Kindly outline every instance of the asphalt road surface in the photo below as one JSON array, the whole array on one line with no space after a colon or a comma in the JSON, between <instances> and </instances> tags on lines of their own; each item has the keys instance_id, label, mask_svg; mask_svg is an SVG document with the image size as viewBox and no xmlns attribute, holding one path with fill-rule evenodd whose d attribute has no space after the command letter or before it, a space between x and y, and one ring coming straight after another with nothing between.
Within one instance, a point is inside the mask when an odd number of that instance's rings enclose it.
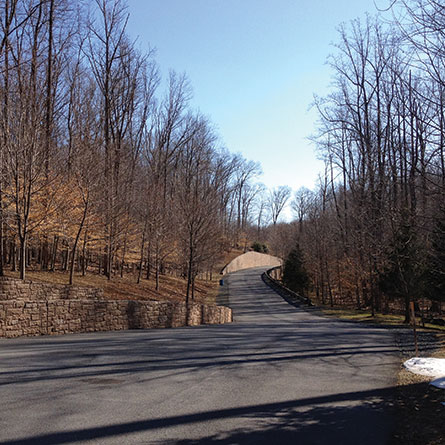
<instances>
[{"instance_id":1,"label":"asphalt road surface","mask_svg":"<svg viewBox=\"0 0 445 445\"><path fill-rule=\"evenodd\" d=\"M258 268L232 274L225 282L226 298L235 312L234 324L163 330L127 331L47 337L0 340L0 444L266 444L384 444L391 433L391 400L399 360L392 335L386 330L322 318L289 305L263 283Z\"/></svg>"}]
</instances>

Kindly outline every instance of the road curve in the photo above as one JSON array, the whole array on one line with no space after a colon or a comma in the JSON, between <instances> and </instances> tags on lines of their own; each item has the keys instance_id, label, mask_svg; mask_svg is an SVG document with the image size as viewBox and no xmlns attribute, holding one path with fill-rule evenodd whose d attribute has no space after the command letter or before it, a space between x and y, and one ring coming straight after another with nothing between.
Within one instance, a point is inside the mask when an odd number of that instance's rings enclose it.
<instances>
[{"instance_id":1,"label":"road curve","mask_svg":"<svg viewBox=\"0 0 445 445\"><path fill-rule=\"evenodd\" d=\"M392 336L388 331L319 317L288 305L262 282L259 268L236 272L225 279L226 298L234 311L235 322L229 325L163 330L127 331L47 337L0 340L0 444L242 444L384 444L389 436L391 428L391 401L399 359Z\"/></svg>"}]
</instances>

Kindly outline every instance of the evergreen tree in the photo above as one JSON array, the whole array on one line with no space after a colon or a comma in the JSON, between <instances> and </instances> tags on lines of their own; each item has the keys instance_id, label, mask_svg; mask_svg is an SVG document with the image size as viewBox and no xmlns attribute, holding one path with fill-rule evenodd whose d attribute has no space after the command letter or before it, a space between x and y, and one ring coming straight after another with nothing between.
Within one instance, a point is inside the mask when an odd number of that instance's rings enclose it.
<instances>
[{"instance_id":1,"label":"evergreen tree","mask_svg":"<svg viewBox=\"0 0 445 445\"><path fill-rule=\"evenodd\" d=\"M268 248L266 245L266 244L255 241L251 246L251 247L253 250L253 251L266 254L268 253Z\"/></svg>"},{"instance_id":2,"label":"evergreen tree","mask_svg":"<svg viewBox=\"0 0 445 445\"><path fill-rule=\"evenodd\" d=\"M392 243L390 244L387 255L387 265L380 277L380 286L382 291L389 297L403 299L405 308L405 323L410 323L410 301L415 300L422 294L425 268L422 259L422 250L412 225L405 223L400 226L397 232Z\"/></svg>"},{"instance_id":3,"label":"evergreen tree","mask_svg":"<svg viewBox=\"0 0 445 445\"><path fill-rule=\"evenodd\" d=\"M425 282L427 289L426 295L433 300L442 302L445 301L445 206L439 212L439 216L436 220L435 226L432 234L430 247L426 265Z\"/></svg>"},{"instance_id":4,"label":"evergreen tree","mask_svg":"<svg viewBox=\"0 0 445 445\"><path fill-rule=\"evenodd\" d=\"M304 262L303 254L298 244L290 253L285 262L283 272L283 282L286 287L303 296L307 293L310 283L310 279L305 267Z\"/></svg>"}]
</instances>

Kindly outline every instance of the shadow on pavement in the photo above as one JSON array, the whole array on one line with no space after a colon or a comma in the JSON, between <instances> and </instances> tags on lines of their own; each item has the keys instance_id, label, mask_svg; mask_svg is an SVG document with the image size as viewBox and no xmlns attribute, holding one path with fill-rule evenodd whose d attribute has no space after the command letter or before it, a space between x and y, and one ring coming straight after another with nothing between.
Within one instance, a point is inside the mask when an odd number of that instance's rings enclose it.
<instances>
[{"instance_id":1,"label":"shadow on pavement","mask_svg":"<svg viewBox=\"0 0 445 445\"><path fill-rule=\"evenodd\" d=\"M1 445L66 444L130 434L147 432L154 430L171 428L179 425L203 423L233 418L244 418L250 421L254 420L255 429L241 429L196 440L188 439L156 443L199 444L211 443L232 444L276 444L332 444L337 442L343 444L380 444L390 428L392 419L388 414L393 409L395 389L391 387L383 389L339 394L235 408L215 410L186 415L144 420L105 426L53 433L4 442L0 442ZM365 437L361 428L369 421L380 427L368 432ZM345 430L351 440L345 443Z\"/></svg>"},{"instance_id":2,"label":"shadow on pavement","mask_svg":"<svg viewBox=\"0 0 445 445\"><path fill-rule=\"evenodd\" d=\"M350 337L350 344L335 343L337 334L311 328L311 323L300 322L298 330L293 326L267 324L238 326L236 332L229 329L218 329L207 333L205 338L200 337L199 330L190 330L177 337L173 334L166 339L159 339L157 347L152 347L157 338L135 337L130 349L128 339L121 341L117 339L99 339L78 344L71 342L48 345L46 337L42 341L48 348L46 354L43 350L38 354L39 360L21 369L12 366L10 371L0 371L0 387L35 382L74 379L89 377L111 377L129 373L136 374L151 371L168 371L184 373L198 369L253 365L268 365L273 366L288 362L335 358L347 360L352 356L371 357L376 353L389 357L399 352L394 344L384 346L377 341L380 335L379 331L368 335L353 325L350 331L342 331L339 335L343 342ZM251 338L258 338L258 348L252 348ZM39 348L39 343L35 340L32 345L34 355ZM332 322L322 320L317 328L322 328L323 324ZM192 346L199 339L199 350ZM360 343L354 338L360 331ZM95 360L99 356L103 358L100 363ZM72 356L76 357L77 363L73 364ZM184 357L184 349L188 350L188 354ZM51 362L59 365L47 366ZM4 358L4 366L9 362ZM192 345L187 349L188 341ZM363 341L368 338L367 344Z\"/></svg>"},{"instance_id":3,"label":"shadow on pavement","mask_svg":"<svg viewBox=\"0 0 445 445\"><path fill-rule=\"evenodd\" d=\"M194 444L216 443L287 444L384 444L392 425L395 388L391 379L380 379L398 369L398 350L392 336L385 331L352 324L340 323L303 312L286 303L259 280L244 283L241 276L237 289L236 300L232 302L238 322L233 324L146 332L138 331L72 336L68 338L19 339L1 344L3 353L0 376L0 389L14 396L14 390L25 394L24 402L28 407L30 396L25 385L37 381L36 397L46 397L47 383L60 380L73 391L83 390L101 396L100 391L94 392L94 387L85 387L85 379L105 385L119 383L122 395L126 393L127 385L132 388L153 381L169 389L173 381L168 378L174 375L188 374L184 381L199 385L202 378L209 376L209 387L213 378L221 382L221 394L225 397L232 378L242 382L242 378L256 372L253 380L256 385L268 384L267 397L245 399L242 390L231 408L215 409L230 403L197 406L194 413L191 405L174 406L161 417L130 421L138 417L110 417L110 425L91 424L84 429L51 431L46 428L31 436L0 444L65 444L92 441L103 443L109 438L143 439L136 443L163 443ZM208 433L208 437L193 441L193 434L181 434L181 426L193 432L195 427L200 430L195 437ZM315 380L317 391L305 393L305 383ZM285 384L281 393L275 392L280 374ZM54 395L64 407L66 391ZM300 383L302 390L287 391L295 383ZM155 437L169 437L177 440L153 441ZM385 389L369 389L371 384ZM172 415L180 412L193 412L185 415ZM153 403L148 396L143 403ZM306 393L317 396L304 398Z\"/></svg>"}]
</instances>

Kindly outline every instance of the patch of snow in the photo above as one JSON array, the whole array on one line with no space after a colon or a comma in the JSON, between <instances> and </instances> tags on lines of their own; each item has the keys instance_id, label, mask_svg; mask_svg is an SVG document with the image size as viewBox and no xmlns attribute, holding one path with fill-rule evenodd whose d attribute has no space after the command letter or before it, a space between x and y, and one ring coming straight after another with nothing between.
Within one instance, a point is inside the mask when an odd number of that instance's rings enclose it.
<instances>
[{"instance_id":1,"label":"patch of snow","mask_svg":"<svg viewBox=\"0 0 445 445\"><path fill-rule=\"evenodd\" d=\"M413 373L430 377L437 378L441 377L445 377L445 359L437 358L423 358L415 357L403 362L406 369ZM445 389L445 381L443 384Z\"/></svg>"},{"instance_id":2,"label":"patch of snow","mask_svg":"<svg viewBox=\"0 0 445 445\"><path fill-rule=\"evenodd\" d=\"M433 378L430 384L440 389L445 389L445 359L433 358L421 358L415 357L404 362L405 368L411 372ZM445 408L445 402L441 402L441 406L442 404Z\"/></svg>"}]
</instances>

